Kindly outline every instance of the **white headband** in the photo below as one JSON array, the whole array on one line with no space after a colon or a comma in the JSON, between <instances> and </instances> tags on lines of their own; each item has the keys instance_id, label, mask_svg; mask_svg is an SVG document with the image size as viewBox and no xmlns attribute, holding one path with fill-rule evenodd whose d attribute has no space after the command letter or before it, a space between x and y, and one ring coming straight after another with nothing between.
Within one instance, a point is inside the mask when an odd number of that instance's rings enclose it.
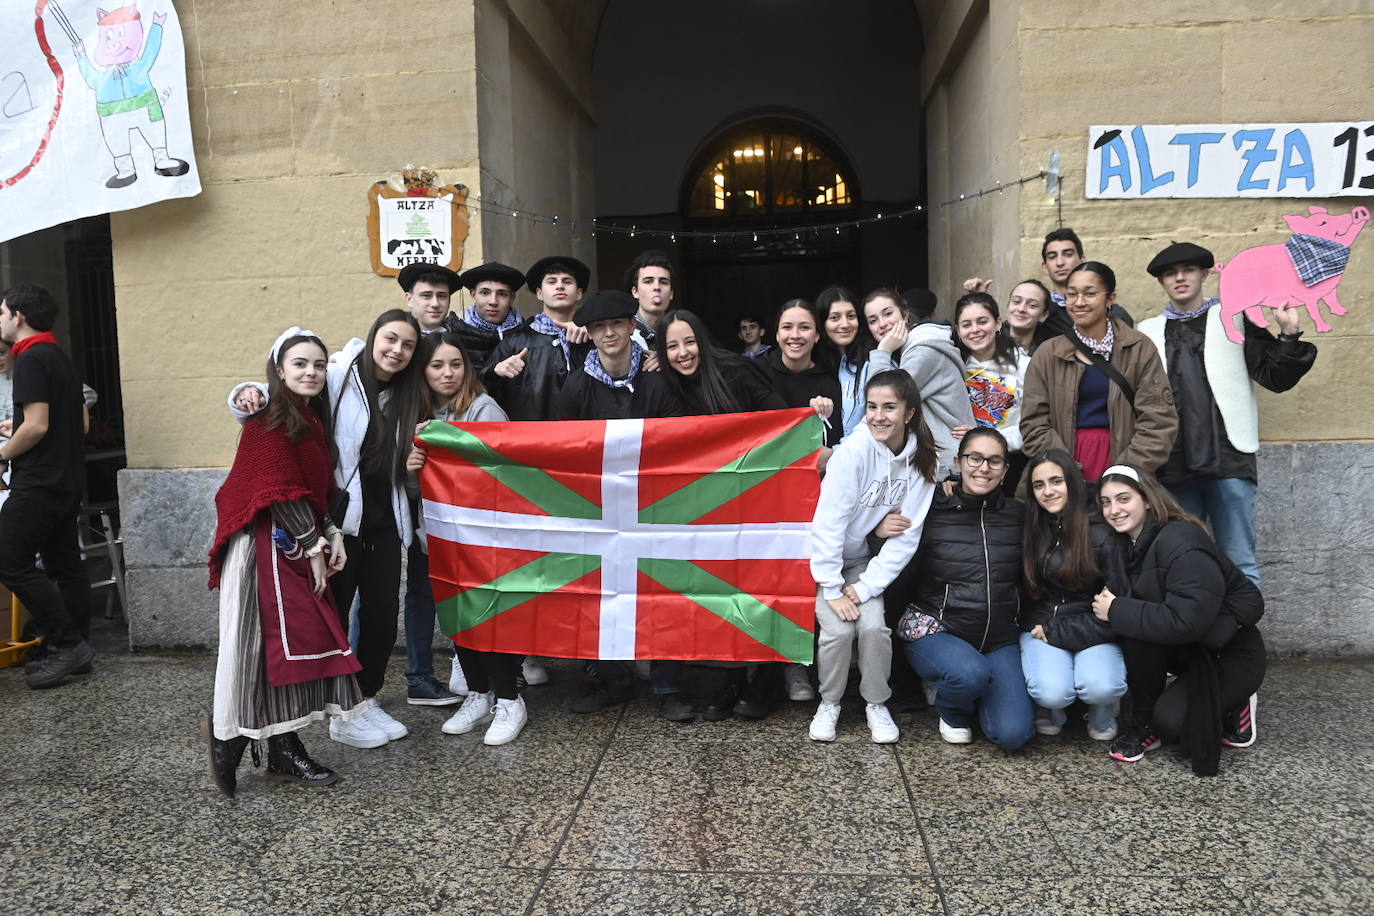
<instances>
[{"instance_id":1,"label":"white headband","mask_svg":"<svg viewBox=\"0 0 1374 916\"><path fill-rule=\"evenodd\" d=\"M1128 466L1122 465L1113 465L1105 470L1101 476L1117 475L1126 477L1133 480L1139 484L1140 480L1138 472L1134 469Z\"/></svg>"},{"instance_id":2,"label":"white headband","mask_svg":"<svg viewBox=\"0 0 1374 916\"><path fill-rule=\"evenodd\" d=\"M298 326L293 326L282 333L273 344L270 350L270 355L274 365L280 362L280 349L285 342L293 337L302 336L320 338L314 331L304 330Z\"/></svg>"}]
</instances>

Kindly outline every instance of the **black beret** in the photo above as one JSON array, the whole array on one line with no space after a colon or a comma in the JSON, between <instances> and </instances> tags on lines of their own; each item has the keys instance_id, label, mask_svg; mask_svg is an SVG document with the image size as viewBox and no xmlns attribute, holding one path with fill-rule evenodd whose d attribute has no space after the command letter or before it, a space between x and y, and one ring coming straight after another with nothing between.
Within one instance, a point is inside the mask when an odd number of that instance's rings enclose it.
<instances>
[{"instance_id":1,"label":"black beret","mask_svg":"<svg viewBox=\"0 0 1374 916\"><path fill-rule=\"evenodd\" d=\"M571 256L550 256L541 259L531 267L524 277L531 291L537 292L550 266L557 264L563 265L571 270L578 288L585 290L590 280L590 269L581 261Z\"/></svg>"},{"instance_id":2,"label":"black beret","mask_svg":"<svg viewBox=\"0 0 1374 916\"><path fill-rule=\"evenodd\" d=\"M1214 255L1208 250L1190 242L1179 243L1173 242L1154 257L1146 268L1147 272L1158 279L1169 267L1182 264L1195 264L1204 269L1211 269L1215 263Z\"/></svg>"},{"instance_id":3,"label":"black beret","mask_svg":"<svg viewBox=\"0 0 1374 916\"><path fill-rule=\"evenodd\" d=\"M509 286L513 294L525 286L525 276L515 268L496 262L490 262L470 269L460 275L459 280L464 287L471 291L481 282L488 281L500 283Z\"/></svg>"},{"instance_id":4,"label":"black beret","mask_svg":"<svg viewBox=\"0 0 1374 916\"><path fill-rule=\"evenodd\" d=\"M573 320L580 327L586 327L594 322L620 318L631 318L638 312L638 302L626 292L619 290L602 290L593 294L575 313Z\"/></svg>"},{"instance_id":5,"label":"black beret","mask_svg":"<svg viewBox=\"0 0 1374 916\"><path fill-rule=\"evenodd\" d=\"M431 273L441 275L448 284L450 294L462 285L458 274L450 269L436 263L426 262L419 262L409 264L402 268L397 277L398 283L405 292L409 293L421 275Z\"/></svg>"}]
</instances>

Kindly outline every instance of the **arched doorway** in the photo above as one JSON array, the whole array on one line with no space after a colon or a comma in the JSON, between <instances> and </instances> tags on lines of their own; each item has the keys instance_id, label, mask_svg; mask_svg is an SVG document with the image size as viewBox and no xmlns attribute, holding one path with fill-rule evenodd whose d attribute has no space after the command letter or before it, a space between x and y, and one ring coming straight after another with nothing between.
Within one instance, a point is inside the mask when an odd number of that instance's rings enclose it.
<instances>
[{"instance_id":1,"label":"arched doorway","mask_svg":"<svg viewBox=\"0 0 1374 916\"><path fill-rule=\"evenodd\" d=\"M714 135L694 159L684 180L680 212L689 231L681 248L685 274L690 277L691 301L718 333L728 335L740 317L750 316L766 323L777 304L795 297L810 298L829 284L852 283L861 270L855 229L818 232L811 227L851 219L859 213L861 198L849 157L819 128L794 118L775 116L745 120Z\"/></svg>"},{"instance_id":2,"label":"arched doorway","mask_svg":"<svg viewBox=\"0 0 1374 916\"><path fill-rule=\"evenodd\" d=\"M914 286L926 281L926 238L924 217L816 233L812 226L909 209L925 201L924 115L919 104L921 29L910 0L876 0L838 10L823 0L790 0L784 12L771 0L700 0L694 3L607 3L597 38L594 55L596 216L605 223L636 227L636 235L598 233L596 240L599 285L620 284L629 261L646 248L666 249L678 267L676 303L699 311L730 344L740 313L769 318L789 296L813 297L826 285L839 282L859 290L880 285ZM761 230L783 228L790 233L766 235Z\"/></svg>"}]
</instances>

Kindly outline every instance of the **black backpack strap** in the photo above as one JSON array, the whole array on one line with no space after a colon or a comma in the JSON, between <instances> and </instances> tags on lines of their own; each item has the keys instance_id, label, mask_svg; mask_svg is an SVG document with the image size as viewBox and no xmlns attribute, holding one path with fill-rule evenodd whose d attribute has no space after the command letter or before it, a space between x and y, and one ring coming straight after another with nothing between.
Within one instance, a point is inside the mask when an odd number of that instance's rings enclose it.
<instances>
[{"instance_id":1,"label":"black backpack strap","mask_svg":"<svg viewBox=\"0 0 1374 916\"><path fill-rule=\"evenodd\" d=\"M1081 340L1076 333L1071 332L1064 335L1074 345L1076 349L1090 360L1092 364L1101 370L1114 382L1118 385L1133 407L1136 393L1134 386L1127 380L1123 374Z\"/></svg>"}]
</instances>

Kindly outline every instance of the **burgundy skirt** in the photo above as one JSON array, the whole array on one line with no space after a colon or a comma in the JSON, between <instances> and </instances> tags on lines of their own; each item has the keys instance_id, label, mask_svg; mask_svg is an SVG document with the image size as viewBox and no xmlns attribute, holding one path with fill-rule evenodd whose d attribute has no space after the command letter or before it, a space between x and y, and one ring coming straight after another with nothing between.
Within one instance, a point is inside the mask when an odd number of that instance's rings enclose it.
<instances>
[{"instance_id":1,"label":"burgundy skirt","mask_svg":"<svg viewBox=\"0 0 1374 916\"><path fill-rule=\"evenodd\" d=\"M1074 457L1081 467L1086 480L1090 482L1098 481L1106 469L1112 465L1111 442L1110 430L1106 428L1085 428L1076 430L1074 449Z\"/></svg>"}]
</instances>

